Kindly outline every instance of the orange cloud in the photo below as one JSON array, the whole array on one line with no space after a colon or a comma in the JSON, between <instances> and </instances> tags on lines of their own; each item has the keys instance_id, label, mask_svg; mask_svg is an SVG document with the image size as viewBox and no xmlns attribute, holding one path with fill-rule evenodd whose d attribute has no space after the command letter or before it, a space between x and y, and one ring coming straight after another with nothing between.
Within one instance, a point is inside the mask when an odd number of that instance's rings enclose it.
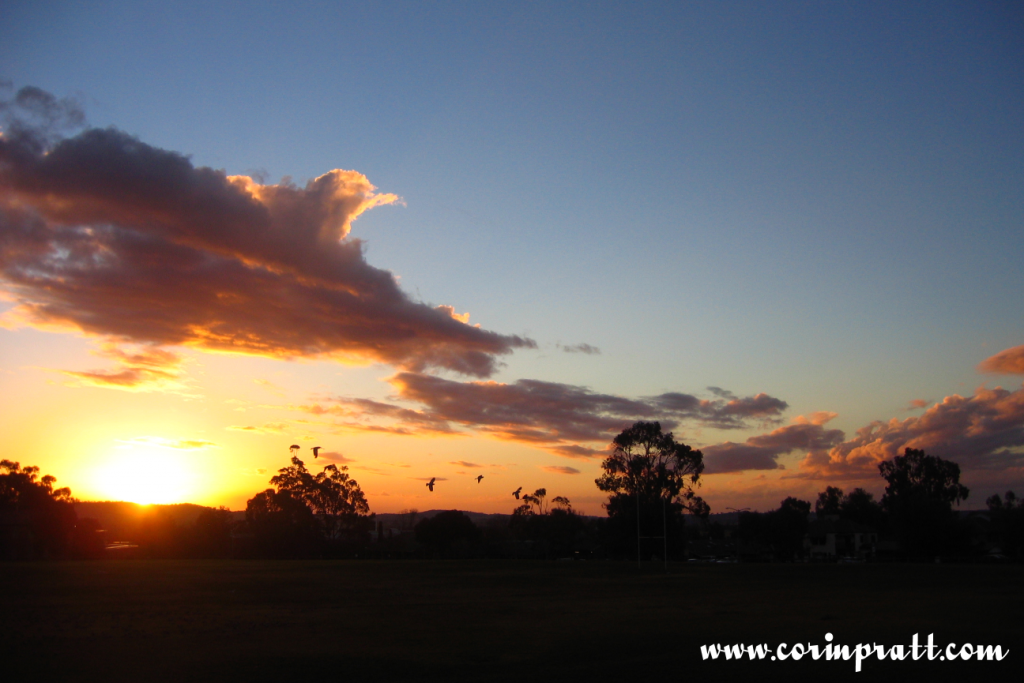
<instances>
[{"instance_id":1,"label":"orange cloud","mask_svg":"<svg viewBox=\"0 0 1024 683\"><path fill-rule=\"evenodd\" d=\"M979 371L987 373L1008 374L1024 374L1024 345L1006 349L980 363L978 367Z\"/></svg>"},{"instance_id":2,"label":"orange cloud","mask_svg":"<svg viewBox=\"0 0 1024 683\"><path fill-rule=\"evenodd\" d=\"M895 418L887 422L876 421L858 430L855 437L828 450L809 452L801 463L798 477L820 479L873 479L879 475L878 464L899 455L907 447L925 450L932 455L954 460L965 469L997 471L1024 467L1024 388L1012 392L1001 388L989 389L980 386L972 397L948 396L919 416L900 420Z\"/></svg>"},{"instance_id":3,"label":"orange cloud","mask_svg":"<svg viewBox=\"0 0 1024 683\"><path fill-rule=\"evenodd\" d=\"M564 466L544 466L540 468L549 473L573 475L580 474L580 470L572 467Z\"/></svg>"},{"instance_id":4,"label":"orange cloud","mask_svg":"<svg viewBox=\"0 0 1024 683\"><path fill-rule=\"evenodd\" d=\"M210 351L251 354L278 358L323 357L358 363L381 362L412 370L440 368L483 378L495 372L497 356L535 345L531 339L481 330L449 306L434 307L410 300L391 273L367 264L361 241L348 237L354 220L370 208L400 202L395 194L379 193L362 173L334 169L301 187L287 181L272 185L194 165L183 155L153 147L115 129L90 129L50 146L38 131L23 126L0 138L0 276L8 293L19 303L13 318L38 327L58 328L146 344L190 346ZM130 384L137 378L128 373L108 380Z\"/></svg>"},{"instance_id":5,"label":"orange cloud","mask_svg":"<svg viewBox=\"0 0 1024 683\"><path fill-rule=\"evenodd\" d=\"M184 358L178 354L164 349L149 347L142 347L132 351L127 351L114 344L106 343L94 354L115 360L118 368L113 370L78 371L62 370L58 371L76 379L75 385L115 389L136 392L165 392L184 393L186 388L182 366Z\"/></svg>"},{"instance_id":6,"label":"orange cloud","mask_svg":"<svg viewBox=\"0 0 1024 683\"><path fill-rule=\"evenodd\" d=\"M784 469L777 461L779 456L801 449L807 449L813 452L825 450L842 442L844 435L841 430L825 429L823 425L835 417L836 413L816 412L808 418L803 416L794 417L793 424L779 428L769 433L748 438L744 443L725 442L702 448L705 464L705 473L710 474L756 470Z\"/></svg>"}]
</instances>

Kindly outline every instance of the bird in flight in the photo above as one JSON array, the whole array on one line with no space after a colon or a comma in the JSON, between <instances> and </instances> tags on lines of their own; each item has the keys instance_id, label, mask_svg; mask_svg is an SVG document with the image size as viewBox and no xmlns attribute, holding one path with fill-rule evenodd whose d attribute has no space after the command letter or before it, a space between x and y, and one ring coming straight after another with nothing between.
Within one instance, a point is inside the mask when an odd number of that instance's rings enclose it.
<instances>
[{"instance_id":1,"label":"bird in flight","mask_svg":"<svg viewBox=\"0 0 1024 683\"><path fill-rule=\"evenodd\" d=\"M434 489L435 482L436 478L432 477L429 482L426 483L427 488L432 492Z\"/></svg>"},{"instance_id":2,"label":"bird in flight","mask_svg":"<svg viewBox=\"0 0 1024 683\"><path fill-rule=\"evenodd\" d=\"M313 452L315 460L318 456L318 451L322 448L318 446L315 447L310 447Z\"/></svg>"},{"instance_id":3,"label":"bird in flight","mask_svg":"<svg viewBox=\"0 0 1024 683\"><path fill-rule=\"evenodd\" d=\"M511 494L518 500L520 499L520 493L522 490L522 486L521 486Z\"/></svg>"},{"instance_id":4,"label":"bird in flight","mask_svg":"<svg viewBox=\"0 0 1024 683\"><path fill-rule=\"evenodd\" d=\"M484 477L483 475L482 475L478 475L476 478L478 485L480 482Z\"/></svg>"}]
</instances>

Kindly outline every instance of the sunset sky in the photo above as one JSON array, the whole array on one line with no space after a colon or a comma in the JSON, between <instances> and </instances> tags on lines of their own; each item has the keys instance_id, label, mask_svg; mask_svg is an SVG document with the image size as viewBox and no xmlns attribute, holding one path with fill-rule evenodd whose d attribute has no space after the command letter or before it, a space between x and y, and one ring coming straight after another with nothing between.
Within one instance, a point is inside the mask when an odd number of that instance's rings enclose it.
<instances>
[{"instance_id":1,"label":"sunset sky","mask_svg":"<svg viewBox=\"0 0 1024 683\"><path fill-rule=\"evenodd\" d=\"M608 441L635 420L657 420L706 456L701 494L717 513L733 508L773 509L789 494L811 500L828 485L882 492L877 464L911 446L959 462L972 509L995 492L1024 491L1024 7L1010 2L298 3L12 2L0 12L0 421L5 458L40 467L83 500L189 502L243 509L299 444L308 467L346 463L376 513L413 508L511 512L513 489L542 487L594 515L606 499L594 485Z\"/></svg>"}]
</instances>

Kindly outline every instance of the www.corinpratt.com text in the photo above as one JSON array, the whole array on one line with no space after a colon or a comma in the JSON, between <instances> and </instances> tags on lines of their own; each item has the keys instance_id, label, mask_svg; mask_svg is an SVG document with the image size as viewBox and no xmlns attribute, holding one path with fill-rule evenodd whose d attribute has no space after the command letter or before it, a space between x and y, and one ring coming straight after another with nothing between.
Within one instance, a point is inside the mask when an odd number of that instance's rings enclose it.
<instances>
[{"instance_id":1,"label":"www.corinpratt.com text","mask_svg":"<svg viewBox=\"0 0 1024 683\"><path fill-rule=\"evenodd\" d=\"M808 655L814 660L855 660L855 671L861 672L863 660L874 657L881 661L887 659L901 661L908 658L915 660L925 658L930 661L954 661L959 660L1002 661L1010 652L999 646L948 643L944 648L934 644L934 634L928 635L926 644L920 644L918 634L914 634L910 645L899 644L888 647L874 643L870 644L845 645L833 644L833 635L828 632L825 636L826 645L796 643L791 646L782 642L773 649L769 644L747 645L743 644L725 645L700 645L703 660L723 659L728 660L762 660L770 657L770 661L799 660Z\"/></svg>"}]
</instances>

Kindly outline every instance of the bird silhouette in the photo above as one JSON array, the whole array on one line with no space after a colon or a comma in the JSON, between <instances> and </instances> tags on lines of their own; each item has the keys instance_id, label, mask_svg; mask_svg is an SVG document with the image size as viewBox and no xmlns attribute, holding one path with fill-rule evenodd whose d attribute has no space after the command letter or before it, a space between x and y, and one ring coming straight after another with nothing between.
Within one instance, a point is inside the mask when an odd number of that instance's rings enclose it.
<instances>
[{"instance_id":1,"label":"bird silhouette","mask_svg":"<svg viewBox=\"0 0 1024 683\"><path fill-rule=\"evenodd\" d=\"M478 475L476 478L478 485L480 482L484 477L483 475L482 475Z\"/></svg>"},{"instance_id":2,"label":"bird silhouette","mask_svg":"<svg viewBox=\"0 0 1024 683\"><path fill-rule=\"evenodd\" d=\"M429 482L426 483L426 485L431 492L434 490L435 478L431 478Z\"/></svg>"},{"instance_id":3,"label":"bird silhouette","mask_svg":"<svg viewBox=\"0 0 1024 683\"><path fill-rule=\"evenodd\" d=\"M520 499L520 493L522 490L522 486L521 486L511 494L518 500Z\"/></svg>"},{"instance_id":4,"label":"bird silhouette","mask_svg":"<svg viewBox=\"0 0 1024 683\"><path fill-rule=\"evenodd\" d=\"M315 460L318 456L318 451L322 448L318 446L315 447L310 447L313 452Z\"/></svg>"}]
</instances>

